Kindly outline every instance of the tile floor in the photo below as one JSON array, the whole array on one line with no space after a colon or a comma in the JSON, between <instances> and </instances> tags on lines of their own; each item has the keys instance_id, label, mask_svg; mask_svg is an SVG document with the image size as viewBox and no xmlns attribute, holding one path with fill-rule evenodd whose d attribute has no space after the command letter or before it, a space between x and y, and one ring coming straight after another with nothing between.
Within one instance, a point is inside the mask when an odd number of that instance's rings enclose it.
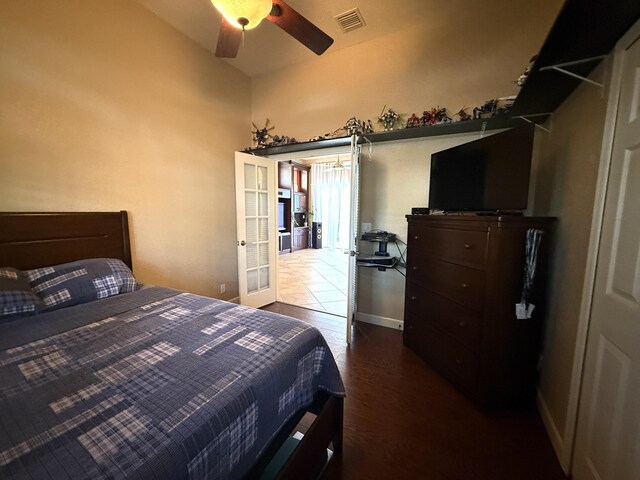
<instances>
[{"instance_id":1,"label":"tile floor","mask_svg":"<svg viewBox=\"0 0 640 480\"><path fill-rule=\"evenodd\" d=\"M278 291L278 301L346 317L347 306L346 297L347 286L348 256L340 249L306 249L279 256Z\"/></svg>"}]
</instances>

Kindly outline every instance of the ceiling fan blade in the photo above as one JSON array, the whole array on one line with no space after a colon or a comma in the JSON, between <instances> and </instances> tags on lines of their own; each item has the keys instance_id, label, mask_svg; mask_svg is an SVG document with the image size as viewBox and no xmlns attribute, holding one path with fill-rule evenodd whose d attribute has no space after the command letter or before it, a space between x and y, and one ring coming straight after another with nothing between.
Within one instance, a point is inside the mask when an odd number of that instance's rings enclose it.
<instances>
[{"instance_id":1,"label":"ceiling fan blade","mask_svg":"<svg viewBox=\"0 0 640 480\"><path fill-rule=\"evenodd\" d=\"M273 7L271 13L266 17L269 21L277 25L319 56L323 53L333 44L334 40L308 20L288 5L282 0L273 0Z\"/></svg>"},{"instance_id":2,"label":"ceiling fan blade","mask_svg":"<svg viewBox=\"0 0 640 480\"><path fill-rule=\"evenodd\" d=\"M221 26L216 49L215 57L232 58L236 58L242 38L242 30L235 27L222 16Z\"/></svg>"}]
</instances>

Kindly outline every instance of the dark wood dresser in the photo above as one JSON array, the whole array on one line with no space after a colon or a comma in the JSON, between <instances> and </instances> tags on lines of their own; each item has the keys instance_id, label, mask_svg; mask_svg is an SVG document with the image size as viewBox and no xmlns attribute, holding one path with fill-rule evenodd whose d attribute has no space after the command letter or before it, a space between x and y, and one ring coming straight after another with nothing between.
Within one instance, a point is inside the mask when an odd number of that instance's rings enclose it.
<instances>
[{"instance_id":1,"label":"dark wood dresser","mask_svg":"<svg viewBox=\"0 0 640 480\"><path fill-rule=\"evenodd\" d=\"M546 262L545 248L549 235L543 237L539 254L533 303L537 306L530 319L516 319L514 305L520 301L524 275L526 231L535 228L548 232L554 219L548 218L515 216L435 215L408 215L407 277L405 294L404 343L427 361L460 390L483 407L490 408L509 406L533 400L536 386L538 358L541 340Z\"/></svg>"}]
</instances>

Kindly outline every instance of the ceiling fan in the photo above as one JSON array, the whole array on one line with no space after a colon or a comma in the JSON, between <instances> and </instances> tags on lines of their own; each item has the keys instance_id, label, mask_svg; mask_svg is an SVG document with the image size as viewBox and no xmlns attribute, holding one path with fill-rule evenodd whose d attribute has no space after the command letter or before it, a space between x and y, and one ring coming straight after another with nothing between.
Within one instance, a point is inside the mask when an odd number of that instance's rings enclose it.
<instances>
[{"instance_id":1,"label":"ceiling fan","mask_svg":"<svg viewBox=\"0 0 640 480\"><path fill-rule=\"evenodd\" d=\"M319 56L333 43L333 39L289 6L282 0L211 0L214 6L222 15L222 21L215 56L234 59L237 55L244 31L254 28L265 18L281 28Z\"/></svg>"}]
</instances>

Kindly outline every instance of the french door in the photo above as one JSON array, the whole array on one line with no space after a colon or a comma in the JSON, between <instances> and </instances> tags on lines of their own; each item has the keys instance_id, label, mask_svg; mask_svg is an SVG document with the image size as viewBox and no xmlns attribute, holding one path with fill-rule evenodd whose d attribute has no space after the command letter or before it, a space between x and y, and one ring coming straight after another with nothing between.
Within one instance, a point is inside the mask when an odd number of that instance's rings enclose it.
<instances>
[{"instance_id":1,"label":"french door","mask_svg":"<svg viewBox=\"0 0 640 480\"><path fill-rule=\"evenodd\" d=\"M349 222L349 245L347 306L346 329L346 342L350 345L352 336L353 324L357 310L357 285L358 281L357 260L359 240L359 218L360 196L360 148L357 144L357 136L353 135L351 141L351 167L350 172L351 206Z\"/></svg>"},{"instance_id":2,"label":"french door","mask_svg":"<svg viewBox=\"0 0 640 480\"><path fill-rule=\"evenodd\" d=\"M275 164L274 160L239 152L235 152L237 240L239 290L240 304L258 308L276 301L276 279L275 264L277 256L276 203L277 198Z\"/></svg>"},{"instance_id":3,"label":"french door","mask_svg":"<svg viewBox=\"0 0 640 480\"><path fill-rule=\"evenodd\" d=\"M316 152L309 151L266 158L236 152L236 190L239 282L241 304L257 307L276 301L276 275L277 249L276 208L277 200L276 177L276 164L278 160L293 160L313 157ZM350 180L350 190L351 206L349 222L349 246L347 302L346 341L351 342L353 322L357 311L357 263L359 228L360 154L360 149L357 143L358 138L354 135L351 140L350 153L351 157ZM330 154L345 154L345 149L318 152L320 157ZM264 246L247 248L250 243L248 236L252 231L251 244ZM269 196L268 209L266 206L265 193ZM262 230L266 224L268 232ZM268 179L270 183L265 183L264 177ZM255 251L260 257L254 258ZM268 260L264 255L269 252Z\"/></svg>"}]
</instances>

